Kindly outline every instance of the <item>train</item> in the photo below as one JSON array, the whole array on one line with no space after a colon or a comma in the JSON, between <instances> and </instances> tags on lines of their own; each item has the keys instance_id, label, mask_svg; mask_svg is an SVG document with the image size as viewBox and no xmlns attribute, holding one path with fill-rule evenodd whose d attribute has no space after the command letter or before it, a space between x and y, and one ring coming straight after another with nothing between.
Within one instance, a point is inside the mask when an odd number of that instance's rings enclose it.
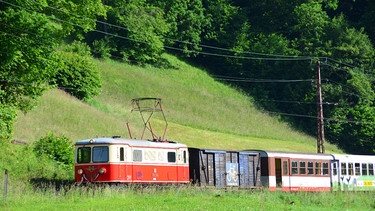
<instances>
[{"instance_id":1,"label":"train","mask_svg":"<svg viewBox=\"0 0 375 211\"><path fill-rule=\"evenodd\" d=\"M76 184L89 183L134 184L148 185L153 184L161 185L180 184L194 184L204 187L254 189L267 189L271 191L283 191L287 192L308 191L316 192L327 191L375 191L375 178L374 174L375 156L367 155L332 154L284 152L261 150L222 150L193 148L181 143L156 140L139 140L117 137L109 137L94 138L78 141L75 145L75 180Z\"/></svg>"},{"instance_id":2,"label":"train","mask_svg":"<svg viewBox=\"0 0 375 211\"><path fill-rule=\"evenodd\" d=\"M93 138L77 141L75 145L75 158L74 175L76 184L94 183L156 185L174 185L192 184L204 187L250 189L267 189L271 191L283 191L287 192L308 191L318 192L327 191L375 191L375 178L374 174L375 156L365 155L331 154L284 152L252 149L248 150L231 150L209 149L189 147L185 144L165 140L167 124L161 104L161 98L137 98L132 100L132 109L130 113L140 112L143 128L140 139L133 138L129 121L126 123L130 138L122 138L118 136ZM165 128L162 136L157 136L152 128L151 119L156 112L160 112L165 122ZM151 132L151 138L147 139L143 137L146 131Z\"/></svg>"}]
</instances>

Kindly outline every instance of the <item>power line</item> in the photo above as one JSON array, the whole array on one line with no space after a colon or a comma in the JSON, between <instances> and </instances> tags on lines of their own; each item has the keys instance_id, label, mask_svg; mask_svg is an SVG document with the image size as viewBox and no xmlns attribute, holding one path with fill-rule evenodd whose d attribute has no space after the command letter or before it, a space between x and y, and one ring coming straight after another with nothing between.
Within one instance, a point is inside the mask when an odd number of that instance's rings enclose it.
<instances>
[{"instance_id":1,"label":"power line","mask_svg":"<svg viewBox=\"0 0 375 211\"><path fill-rule=\"evenodd\" d=\"M292 80L284 79L261 79L245 78L235 77L225 76L213 75L214 79L222 81L240 82L257 83L282 83L301 82L314 82L314 79L290 79Z\"/></svg>"},{"instance_id":2,"label":"power line","mask_svg":"<svg viewBox=\"0 0 375 211\"><path fill-rule=\"evenodd\" d=\"M253 52L246 51L242 51L238 52L231 49L224 48L213 46L199 44L196 46L202 47L219 50L228 51L234 53L242 53L246 54L262 56L275 57L287 58L292 59L296 59L300 58L302 60L309 60L312 58L308 56L295 56L276 54L269 54ZM75 15L77 17L83 18L92 21L116 28L139 33L143 33L138 31L129 29L125 27L121 26L90 18L73 13L65 11L61 9L47 5L46 7L71 15ZM187 41L182 41L162 36L159 36L164 39L185 44L194 45L196 45L196 43L192 43ZM45 6L38 2L34 1L32 1L40 5Z\"/></svg>"},{"instance_id":3,"label":"power line","mask_svg":"<svg viewBox=\"0 0 375 211\"><path fill-rule=\"evenodd\" d=\"M244 51L243 53L257 55L268 56L270 57L255 57L239 56L224 54L212 53L200 51L190 50L183 49L164 45L164 48L167 49L199 54L211 56L230 58L243 59L257 60L280 61L292 61L311 60L311 57L289 56L283 55L265 54L252 52L248 52ZM147 44L149 44L148 42L111 33L94 29L92 31L122 39L130 40L136 42ZM63 11L67 14L76 15L77 17L81 17L90 20L95 21L99 23L106 24L110 26L115 27L122 29L129 30L129 29L117 25L111 24L101 21L99 21L78 15L73 13L70 13ZM72 25L77 27L84 28L83 26L51 16L48 16L54 20ZM3 0L0 0L2 2L18 8L23 9L30 12L36 12L40 14L44 14L39 12L31 10L21 6L13 4ZM223 48L216 47L205 45L200 46L207 47L214 49L219 49L228 51L233 52L237 52L232 50ZM194 45L194 43L183 41L173 40L177 42L181 42ZM63 10L50 6L46 6L52 9L55 9L61 12ZM172 39L163 37L165 39L174 40ZM36 2L37 4L41 4ZM46 5L41 5L44 6Z\"/></svg>"}]
</instances>

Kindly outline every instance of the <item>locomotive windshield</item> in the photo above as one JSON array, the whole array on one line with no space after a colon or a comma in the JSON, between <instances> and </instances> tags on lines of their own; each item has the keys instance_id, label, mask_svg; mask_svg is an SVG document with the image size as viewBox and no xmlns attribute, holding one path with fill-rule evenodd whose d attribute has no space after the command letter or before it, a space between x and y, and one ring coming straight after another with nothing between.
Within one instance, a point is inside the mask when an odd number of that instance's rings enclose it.
<instances>
[{"instance_id":1,"label":"locomotive windshield","mask_svg":"<svg viewBox=\"0 0 375 211\"><path fill-rule=\"evenodd\" d=\"M107 146L101 146L99 147L93 147L93 156L92 161L95 163L108 162L109 155L109 151Z\"/></svg>"},{"instance_id":2,"label":"locomotive windshield","mask_svg":"<svg viewBox=\"0 0 375 211\"><path fill-rule=\"evenodd\" d=\"M79 147L77 150L77 163L90 163L91 161L95 163L108 162L109 158L109 151L108 146L97 146L95 147ZM92 159L91 157L92 154Z\"/></svg>"}]
</instances>

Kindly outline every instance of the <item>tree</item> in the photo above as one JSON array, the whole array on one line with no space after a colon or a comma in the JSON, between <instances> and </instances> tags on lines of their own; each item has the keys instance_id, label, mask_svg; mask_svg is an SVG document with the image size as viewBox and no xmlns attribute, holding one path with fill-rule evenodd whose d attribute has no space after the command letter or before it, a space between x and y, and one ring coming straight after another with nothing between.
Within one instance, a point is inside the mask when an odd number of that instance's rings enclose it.
<instances>
[{"instance_id":1,"label":"tree","mask_svg":"<svg viewBox=\"0 0 375 211\"><path fill-rule=\"evenodd\" d=\"M6 124L1 129L1 139L9 139L13 130L12 122L16 120L14 112L18 109L27 112L34 106L37 101L38 97L42 95L43 91L49 88L51 79L56 76L56 63L60 62L57 54L55 54L55 50L64 37L74 32L78 32L76 27L80 28L84 31L92 30L95 25L95 20L91 18L104 14L104 8L99 0L76 3L72 1L65 0L61 1L33 1L9 0L0 3L0 22L1 26L0 35L0 55L2 59L0 61L0 116L2 117L1 124ZM87 18L82 16L87 14Z\"/></svg>"},{"instance_id":2,"label":"tree","mask_svg":"<svg viewBox=\"0 0 375 211\"><path fill-rule=\"evenodd\" d=\"M185 55L196 55L201 48L199 47L205 27L209 24L209 17L205 17L205 8L203 7L202 0L193 1L187 0L179 0L168 2L149 0L152 4L157 6L162 9L165 13L165 19L170 25L170 29L166 35L169 39L168 40L168 44L183 51Z\"/></svg>"},{"instance_id":3,"label":"tree","mask_svg":"<svg viewBox=\"0 0 375 211\"><path fill-rule=\"evenodd\" d=\"M97 32L90 33L86 40L92 46L95 53L94 55L107 57L109 53L114 58L119 58L125 61L130 61L144 63L149 63L156 62L164 51L164 37L169 29L169 25L165 20L163 16L164 12L159 8L149 4L144 0L117 0L115 1L108 1L107 5L109 9L107 14L108 18L107 22L97 26L98 28Z\"/></svg>"},{"instance_id":4,"label":"tree","mask_svg":"<svg viewBox=\"0 0 375 211\"><path fill-rule=\"evenodd\" d=\"M48 88L48 82L55 73L55 70L51 68L54 62L54 48L58 43L57 35L60 31L55 25L51 23L46 15L15 7L7 6L0 12L0 21L2 24L2 29L0 33L0 52L1 56L0 67L0 104L9 106L13 106L24 111L28 110L33 106L33 102L42 94L44 90Z\"/></svg>"}]
</instances>

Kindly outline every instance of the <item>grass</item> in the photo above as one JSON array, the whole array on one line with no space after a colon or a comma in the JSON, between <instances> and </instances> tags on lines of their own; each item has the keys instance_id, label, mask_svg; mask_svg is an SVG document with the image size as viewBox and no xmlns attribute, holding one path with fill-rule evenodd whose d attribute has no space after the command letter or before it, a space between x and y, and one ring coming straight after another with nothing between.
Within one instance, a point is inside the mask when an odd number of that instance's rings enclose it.
<instances>
[{"instance_id":1,"label":"grass","mask_svg":"<svg viewBox=\"0 0 375 211\"><path fill-rule=\"evenodd\" d=\"M156 187L136 188L131 186L122 188L106 187L75 187L58 191L52 188L23 191L22 195L19 193L10 193L6 201L0 204L0 209L5 210L307 210L371 210L375 209L375 201L372 194L363 192L357 193L348 192L326 193L287 193L263 191L236 190L208 189L191 186L187 186L163 188Z\"/></svg>"},{"instance_id":2,"label":"grass","mask_svg":"<svg viewBox=\"0 0 375 211\"><path fill-rule=\"evenodd\" d=\"M97 64L102 71L102 77L104 82L101 95L94 98L89 105L81 102L59 90L51 90L42 97L40 103L36 109L26 114L20 114L15 127L15 138L31 143L49 132L66 135L73 141L92 137L118 135L129 138L125 123L130 119L131 125L134 130L134 137L140 138L142 126L139 115L134 113L130 116L131 99L142 97L155 97L162 98L164 111L168 122L167 138L194 147L202 147L220 149L264 149L286 151L316 152L316 139L312 137L296 131L286 123L280 121L276 118L256 109L252 103L252 99L232 87L213 80L206 72L188 65L172 56L165 54L165 58L171 64L169 68L144 67L134 66L114 61L97 61ZM152 120L153 127L157 134L162 134L164 125L161 115L156 113ZM336 147L327 143L326 152L341 152Z\"/></svg>"}]
</instances>

